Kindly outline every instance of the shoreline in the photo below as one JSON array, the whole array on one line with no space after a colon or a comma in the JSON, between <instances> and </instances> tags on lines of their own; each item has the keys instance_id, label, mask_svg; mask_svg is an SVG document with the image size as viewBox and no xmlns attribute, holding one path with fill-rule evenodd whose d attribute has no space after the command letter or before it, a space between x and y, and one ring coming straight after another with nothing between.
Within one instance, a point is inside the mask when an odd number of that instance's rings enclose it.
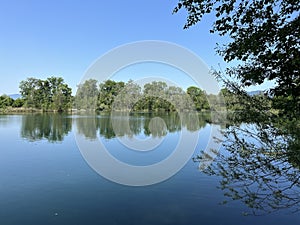
<instances>
[{"instance_id":1,"label":"shoreline","mask_svg":"<svg viewBox=\"0 0 300 225\"><path fill-rule=\"evenodd\" d=\"M62 113L75 114L88 113L97 114L106 113L110 113L113 111L111 110L103 110L103 111L78 109L70 109L61 111L55 110L47 110L32 108L28 108L22 107L18 108L12 107L9 107L5 108L0 108L0 115L9 114L14 114L41 113ZM166 111L162 110L144 111L136 111L121 110L117 110L112 112L127 113L166 113L179 112L177 111ZM195 111L193 112L202 113L206 113L217 112L219 111L211 110L203 110L199 111ZM183 109L182 113L192 112L194 111L184 110Z\"/></svg>"}]
</instances>

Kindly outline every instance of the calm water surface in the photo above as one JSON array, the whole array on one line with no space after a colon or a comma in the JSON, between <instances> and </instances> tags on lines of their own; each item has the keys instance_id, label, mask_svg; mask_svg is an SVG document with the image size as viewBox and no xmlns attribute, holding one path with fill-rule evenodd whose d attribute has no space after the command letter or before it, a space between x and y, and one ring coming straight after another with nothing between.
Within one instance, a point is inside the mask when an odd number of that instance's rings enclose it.
<instances>
[{"instance_id":1,"label":"calm water surface","mask_svg":"<svg viewBox=\"0 0 300 225\"><path fill-rule=\"evenodd\" d=\"M191 159L177 174L165 181L151 186L137 187L124 186L107 180L97 174L84 160L76 144L74 133L75 128L88 140L100 139L110 151L112 155L122 161L135 165L148 165L159 161L171 154L181 129L185 127L191 132L200 131L199 143L194 153L195 157L206 146L211 124L206 124L206 118L200 116L200 122L198 127L193 126L193 122L179 123L176 115L167 115L163 116L166 126L162 128L159 124L149 129L149 122L153 115L145 114L134 115L130 117L131 132L122 134L126 136L133 136L141 138L164 138L160 149L143 154L128 150L121 146L114 132L108 115L94 116L59 115L0 115L0 225L51 224L123 224L156 224L184 224L188 225L197 224L273 224L300 224L300 215L285 209L261 216L245 215L249 209L240 201L233 201L226 204L219 204L225 200L223 191L217 188L220 178L213 176L209 176L198 170L198 164Z\"/></svg>"}]
</instances>

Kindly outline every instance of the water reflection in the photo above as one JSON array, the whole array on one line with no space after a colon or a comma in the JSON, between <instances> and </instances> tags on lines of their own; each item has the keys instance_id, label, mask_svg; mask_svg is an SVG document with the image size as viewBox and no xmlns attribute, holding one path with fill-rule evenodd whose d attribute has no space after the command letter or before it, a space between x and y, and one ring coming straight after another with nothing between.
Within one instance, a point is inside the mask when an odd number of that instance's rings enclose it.
<instances>
[{"instance_id":1,"label":"water reflection","mask_svg":"<svg viewBox=\"0 0 300 225\"><path fill-rule=\"evenodd\" d=\"M223 115L214 114L214 121L219 121L221 128L226 128L226 140L224 143L225 150L205 172L207 174L217 176L221 178L219 188L224 191L224 195L228 197L224 203L229 200L235 200L243 202L250 209L250 213L257 214L274 212L275 211L288 208L292 211L299 211L300 207L300 177L299 169L300 165L299 140L299 132L295 132L296 137L294 143L286 143L279 139L274 139L270 134L274 133L273 128L265 125L246 125L235 119L235 123L226 127L226 121ZM120 113L113 116L112 118L110 114L75 115L53 114L34 114L22 116L21 136L27 140L34 141L45 139L51 142L55 142L62 141L67 134L72 130L72 123L76 125L78 132L88 139L94 140L99 136L105 139L112 139L118 136L124 136L131 137L137 135L152 137L163 137L170 133L178 132L183 128L189 131L197 131L212 121L211 114L168 113L132 113L128 114ZM198 162L205 157L205 153L193 160ZM7 119L1 116L0 125L6 124ZM256 140L258 134L262 136Z\"/></svg>"},{"instance_id":2,"label":"water reflection","mask_svg":"<svg viewBox=\"0 0 300 225\"><path fill-rule=\"evenodd\" d=\"M76 125L79 133L84 135L87 139L96 139L98 131L100 136L106 139L111 139L117 136L122 137L124 136L129 137L142 134L146 136L159 137L167 136L167 133L172 133L180 131L184 126L189 131L196 131L204 127L210 120L210 114L205 114L185 113L181 114L175 113L164 114L156 113L125 113L119 112L112 115L106 114L96 115L98 114L81 116L76 117Z\"/></svg>"},{"instance_id":3,"label":"water reflection","mask_svg":"<svg viewBox=\"0 0 300 225\"><path fill-rule=\"evenodd\" d=\"M86 116L82 117L76 118L76 123L77 129L79 134L83 134L87 139L96 139L97 137L97 127L99 127L99 120L94 116Z\"/></svg>"},{"instance_id":4,"label":"water reflection","mask_svg":"<svg viewBox=\"0 0 300 225\"><path fill-rule=\"evenodd\" d=\"M224 194L227 198L223 203L230 201L242 201L251 210L245 214L259 215L273 212L284 209L288 209L292 212L300 212L300 184L299 161L299 138L294 138L292 143L287 142L279 136L271 135L276 132L276 127L266 125L259 123L246 124L232 125L228 127L225 134L226 138L224 144L225 150L217 157L215 162L209 166L205 173L212 175L221 177L219 188L223 190ZM197 156L194 160L197 162L204 156Z\"/></svg>"},{"instance_id":5,"label":"water reflection","mask_svg":"<svg viewBox=\"0 0 300 225\"><path fill-rule=\"evenodd\" d=\"M15 116L7 115L1 115L0 113L0 127L6 127L11 124L12 117L13 117Z\"/></svg>"},{"instance_id":6,"label":"water reflection","mask_svg":"<svg viewBox=\"0 0 300 225\"><path fill-rule=\"evenodd\" d=\"M42 139L46 139L51 142L62 141L65 135L66 135L72 130L72 120L74 120L76 124L79 133L92 140L97 138L97 134L106 139L111 139L117 136L122 137L122 136L131 137L142 134L146 136L159 137L167 136L167 133L172 133L180 131L183 127L190 131L196 131L206 126L206 124L211 122L211 114L207 113L206 114L184 113L180 114L176 113L125 113L119 112L112 114L101 114L79 115L75 116L62 114L27 114L22 116L21 136L30 141L37 141Z\"/></svg>"},{"instance_id":7,"label":"water reflection","mask_svg":"<svg viewBox=\"0 0 300 225\"><path fill-rule=\"evenodd\" d=\"M46 139L51 142L63 141L64 137L71 131L72 127L72 120L71 118L61 114L27 114L22 116L22 120L21 133L21 137L26 139L30 141L37 141L42 139Z\"/></svg>"}]
</instances>

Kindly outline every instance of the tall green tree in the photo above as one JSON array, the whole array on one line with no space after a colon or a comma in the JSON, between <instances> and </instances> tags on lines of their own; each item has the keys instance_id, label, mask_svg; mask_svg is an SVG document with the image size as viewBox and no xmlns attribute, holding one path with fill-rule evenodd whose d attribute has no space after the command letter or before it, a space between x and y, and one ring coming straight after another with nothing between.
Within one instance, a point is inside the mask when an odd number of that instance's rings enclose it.
<instances>
[{"instance_id":1,"label":"tall green tree","mask_svg":"<svg viewBox=\"0 0 300 225\"><path fill-rule=\"evenodd\" d=\"M197 87L193 86L192 86L187 89L187 94L189 95L195 106L196 111L205 110L211 109L210 108L205 91L204 91Z\"/></svg>"},{"instance_id":2,"label":"tall green tree","mask_svg":"<svg viewBox=\"0 0 300 225\"><path fill-rule=\"evenodd\" d=\"M170 103L166 101L166 93L167 87L168 87L166 83L161 81L153 81L153 82L145 84L143 90L143 95L145 99L144 104L144 108L148 110L148 111L152 111L169 108L169 105Z\"/></svg>"},{"instance_id":3,"label":"tall green tree","mask_svg":"<svg viewBox=\"0 0 300 225\"><path fill-rule=\"evenodd\" d=\"M72 92L71 88L69 88L67 84L60 83L62 84L59 84L55 91L55 92L52 97L52 101L51 108L54 110L60 111L65 111L71 108L72 106Z\"/></svg>"},{"instance_id":4,"label":"tall green tree","mask_svg":"<svg viewBox=\"0 0 300 225\"><path fill-rule=\"evenodd\" d=\"M75 108L79 109L94 110L96 109L97 105L97 101L99 93L99 91L97 85L97 80L93 79L88 79L90 80L87 80L83 83L78 85L78 88L76 93L74 102L75 106Z\"/></svg>"},{"instance_id":5,"label":"tall green tree","mask_svg":"<svg viewBox=\"0 0 300 225\"><path fill-rule=\"evenodd\" d=\"M125 83L123 82L118 82L110 80L108 80L99 85L99 93L97 103L97 110L101 110L99 111L106 110L111 110L111 108L115 98L121 91L124 87Z\"/></svg>"},{"instance_id":6,"label":"tall green tree","mask_svg":"<svg viewBox=\"0 0 300 225\"><path fill-rule=\"evenodd\" d=\"M34 102L36 94L36 90L38 85L38 79L31 77L25 80L20 82L19 89L20 89L20 93L24 99L25 100L25 104L23 104L27 107L35 107L35 102Z\"/></svg>"},{"instance_id":7,"label":"tall green tree","mask_svg":"<svg viewBox=\"0 0 300 225\"><path fill-rule=\"evenodd\" d=\"M127 81L124 86L120 91L114 100L113 105L113 110L129 111L133 111L135 110L137 106L136 103L138 102L141 97L141 87L132 80Z\"/></svg>"},{"instance_id":8,"label":"tall green tree","mask_svg":"<svg viewBox=\"0 0 300 225\"><path fill-rule=\"evenodd\" d=\"M178 111L186 110L190 109L191 104L191 101L189 101L188 96L183 90L182 88L175 86L169 86L166 90L166 98L169 104L166 105L166 107L170 107L165 110L171 111L180 110Z\"/></svg>"}]
</instances>

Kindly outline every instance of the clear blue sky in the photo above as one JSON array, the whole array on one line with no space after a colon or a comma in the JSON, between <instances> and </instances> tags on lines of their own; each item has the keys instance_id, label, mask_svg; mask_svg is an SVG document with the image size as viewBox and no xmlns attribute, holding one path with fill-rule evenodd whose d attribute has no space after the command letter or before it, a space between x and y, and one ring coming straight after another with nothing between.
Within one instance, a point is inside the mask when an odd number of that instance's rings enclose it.
<instances>
[{"instance_id":1,"label":"clear blue sky","mask_svg":"<svg viewBox=\"0 0 300 225\"><path fill-rule=\"evenodd\" d=\"M37 1L33 0L21 1L23 0L0 1L0 74L1 78L0 87L0 94L7 94L18 93L18 86L20 81L32 76L42 79L51 76L61 76L74 90L87 69L95 59L111 49L129 42L145 40L162 40L176 43L193 51L205 61L208 66L218 67L218 62L225 66L224 62L215 52L216 42L220 42L221 38L216 35L209 34L212 18L207 17L203 22L187 30L182 30L186 17L184 10L172 16L172 11L178 0L136 0L94 1L88 0L84 1L66 0Z\"/></svg>"}]
</instances>

